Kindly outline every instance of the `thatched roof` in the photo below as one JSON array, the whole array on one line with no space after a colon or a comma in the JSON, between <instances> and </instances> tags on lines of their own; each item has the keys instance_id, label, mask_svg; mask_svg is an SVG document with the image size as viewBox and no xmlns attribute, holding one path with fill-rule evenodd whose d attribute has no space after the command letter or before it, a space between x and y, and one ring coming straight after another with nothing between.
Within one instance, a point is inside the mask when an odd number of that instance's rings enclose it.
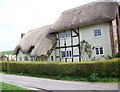
<instances>
[{"instance_id":1,"label":"thatched roof","mask_svg":"<svg viewBox=\"0 0 120 92\"><path fill-rule=\"evenodd\" d=\"M118 3L116 2L94 2L81 6L68 10L64 11L60 17L53 25L51 28L51 29L50 33L54 32L58 32L66 30L73 28L86 26L89 25L103 22L110 21L114 19L115 19L118 6Z\"/></svg>"},{"instance_id":2,"label":"thatched roof","mask_svg":"<svg viewBox=\"0 0 120 92\"><path fill-rule=\"evenodd\" d=\"M33 56L36 56L47 55L48 50L49 50L53 47L56 42L56 36L52 34L52 35L49 34L48 36L48 33L50 29L51 25L47 25L49 26L45 26L41 28L35 29L32 30L25 34L25 35L19 42L14 51L15 54L17 54L19 50L20 49L23 53L27 53L31 52L29 53Z\"/></svg>"}]
</instances>

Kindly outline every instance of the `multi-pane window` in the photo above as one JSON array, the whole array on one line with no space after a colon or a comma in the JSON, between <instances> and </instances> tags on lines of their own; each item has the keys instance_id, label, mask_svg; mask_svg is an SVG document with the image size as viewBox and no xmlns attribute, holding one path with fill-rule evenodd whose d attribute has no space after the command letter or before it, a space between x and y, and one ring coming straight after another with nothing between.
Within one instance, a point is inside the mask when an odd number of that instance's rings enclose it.
<instances>
[{"instance_id":1,"label":"multi-pane window","mask_svg":"<svg viewBox=\"0 0 120 92\"><path fill-rule=\"evenodd\" d=\"M22 61L22 57L19 57L19 61Z\"/></svg>"},{"instance_id":2,"label":"multi-pane window","mask_svg":"<svg viewBox=\"0 0 120 92\"><path fill-rule=\"evenodd\" d=\"M102 29L97 29L95 30L94 31L94 36L101 36L102 35L101 30Z\"/></svg>"},{"instance_id":3,"label":"multi-pane window","mask_svg":"<svg viewBox=\"0 0 120 92\"><path fill-rule=\"evenodd\" d=\"M71 57L72 56L71 51L67 51L67 57Z\"/></svg>"},{"instance_id":4,"label":"multi-pane window","mask_svg":"<svg viewBox=\"0 0 120 92\"><path fill-rule=\"evenodd\" d=\"M71 37L71 33L69 32L65 32L65 34L66 38L67 38Z\"/></svg>"},{"instance_id":5,"label":"multi-pane window","mask_svg":"<svg viewBox=\"0 0 120 92\"><path fill-rule=\"evenodd\" d=\"M64 33L59 33L60 40L61 39L63 39L71 37L71 33L69 32L62 32Z\"/></svg>"},{"instance_id":6,"label":"multi-pane window","mask_svg":"<svg viewBox=\"0 0 120 92\"><path fill-rule=\"evenodd\" d=\"M24 58L24 61L28 61L28 57L26 55Z\"/></svg>"},{"instance_id":7,"label":"multi-pane window","mask_svg":"<svg viewBox=\"0 0 120 92\"><path fill-rule=\"evenodd\" d=\"M72 56L72 52L70 51L61 51L61 54L62 58L65 57L71 57Z\"/></svg>"},{"instance_id":8,"label":"multi-pane window","mask_svg":"<svg viewBox=\"0 0 120 92\"><path fill-rule=\"evenodd\" d=\"M52 55L51 57L51 61L53 61L54 60Z\"/></svg>"},{"instance_id":9,"label":"multi-pane window","mask_svg":"<svg viewBox=\"0 0 120 92\"><path fill-rule=\"evenodd\" d=\"M61 38L65 38L65 33L59 33L59 37Z\"/></svg>"},{"instance_id":10,"label":"multi-pane window","mask_svg":"<svg viewBox=\"0 0 120 92\"><path fill-rule=\"evenodd\" d=\"M65 51L61 51L61 55L62 57L66 57Z\"/></svg>"},{"instance_id":11,"label":"multi-pane window","mask_svg":"<svg viewBox=\"0 0 120 92\"><path fill-rule=\"evenodd\" d=\"M98 48L100 49L100 54L103 54L103 47Z\"/></svg>"},{"instance_id":12,"label":"multi-pane window","mask_svg":"<svg viewBox=\"0 0 120 92\"><path fill-rule=\"evenodd\" d=\"M95 50L96 55L103 55L104 54L103 51L103 47L96 47Z\"/></svg>"}]
</instances>

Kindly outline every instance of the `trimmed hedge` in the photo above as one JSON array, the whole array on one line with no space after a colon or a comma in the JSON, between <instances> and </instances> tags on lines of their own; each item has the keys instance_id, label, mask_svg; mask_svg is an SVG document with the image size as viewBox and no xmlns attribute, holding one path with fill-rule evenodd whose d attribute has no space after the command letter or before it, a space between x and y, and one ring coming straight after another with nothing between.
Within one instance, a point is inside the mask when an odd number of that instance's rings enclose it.
<instances>
[{"instance_id":1,"label":"trimmed hedge","mask_svg":"<svg viewBox=\"0 0 120 92\"><path fill-rule=\"evenodd\" d=\"M92 62L73 62L69 63L61 62L12 62L14 61L8 62L0 62L0 65L2 65L2 71L4 71L14 73L21 73L34 74L55 76L74 76L87 77L94 73L98 73L96 74L100 77L120 77L120 74L118 73L120 70L120 58L118 58L116 59L108 60Z\"/></svg>"}]
</instances>

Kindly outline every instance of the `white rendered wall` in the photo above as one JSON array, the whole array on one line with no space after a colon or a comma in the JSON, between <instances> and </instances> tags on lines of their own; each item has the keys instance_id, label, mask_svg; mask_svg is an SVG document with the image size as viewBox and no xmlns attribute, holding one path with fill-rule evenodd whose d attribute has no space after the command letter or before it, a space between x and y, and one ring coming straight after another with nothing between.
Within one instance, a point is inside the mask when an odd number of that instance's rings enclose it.
<instances>
[{"instance_id":1,"label":"white rendered wall","mask_svg":"<svg viewBox=\"0 0 120 92\"><path fill-rule=\"evenodd\" d=\"M27 56L30 62L30 55L25 54L24 55L20 49L17 55L17 61L21 61L18 59L21 57L23 62L24 60L25 62L24 57Z\"/></svg>"},{"instance_id":2,"label":"white rendered wall","mask_svg":"<svg viewBox=\"0 0 120 92\"><path fill-rule=\"evenodd\" d=\"M95 47L98 46L103 47L104 51L104 56L107 57L107 55L112 56L111 47L110 35L109 31L110 31L109 27L109 23L103 23L101 24L93 25L81 28L80 29L80 37L81 41L84 40L85 40L93 46ZM99 37L95 37L94 34L94 30L96 29L101 29L102 33L103 34ZM95 58L99 57L98 58L102 56L96 56L95 54L95 50L93 50L92 57L97 57Z\"/></svg>"}]
</instances>

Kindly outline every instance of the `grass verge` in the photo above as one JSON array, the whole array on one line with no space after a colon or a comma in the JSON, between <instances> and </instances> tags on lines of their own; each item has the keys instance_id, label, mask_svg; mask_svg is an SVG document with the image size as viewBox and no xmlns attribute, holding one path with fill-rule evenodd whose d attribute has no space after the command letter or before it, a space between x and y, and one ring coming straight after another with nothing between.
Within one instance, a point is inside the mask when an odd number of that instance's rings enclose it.
<instances>
[{"instance_id":1,"label":"grass verge","mask_svg":"<svg viewBox=\"0 0 120 92\"><path fill-rule=\"evenodd\" d=\"M73 81L79 81L86 82L90 82L89 79L89 75L88 77L84 77L72 76L54 76L42 75L34 74L36 75L31 74L19 73L9 73L3 72L6 74L13 74L21 76L28 76L42 78L47 78L51 79L60 80ZM118 80L118 78L107 77L101 78L97 76L97 77L96 81L93 82L98 82L111 83L116 83L120 82L120 80Z\"/></svg>"},{"instance_id":2,"label":"grass verge","mask_svg":"<svg viewBox=\"0 0 120 92\"><path fill-rule=\"evenodd\" d=\"M9 92L7 91L14 92L33 92L35 91L28 90L24 88L13 85L7 83L1 82L0 81L1 90L0 88L1 92Z\"/></svg>"}]
</instances>

